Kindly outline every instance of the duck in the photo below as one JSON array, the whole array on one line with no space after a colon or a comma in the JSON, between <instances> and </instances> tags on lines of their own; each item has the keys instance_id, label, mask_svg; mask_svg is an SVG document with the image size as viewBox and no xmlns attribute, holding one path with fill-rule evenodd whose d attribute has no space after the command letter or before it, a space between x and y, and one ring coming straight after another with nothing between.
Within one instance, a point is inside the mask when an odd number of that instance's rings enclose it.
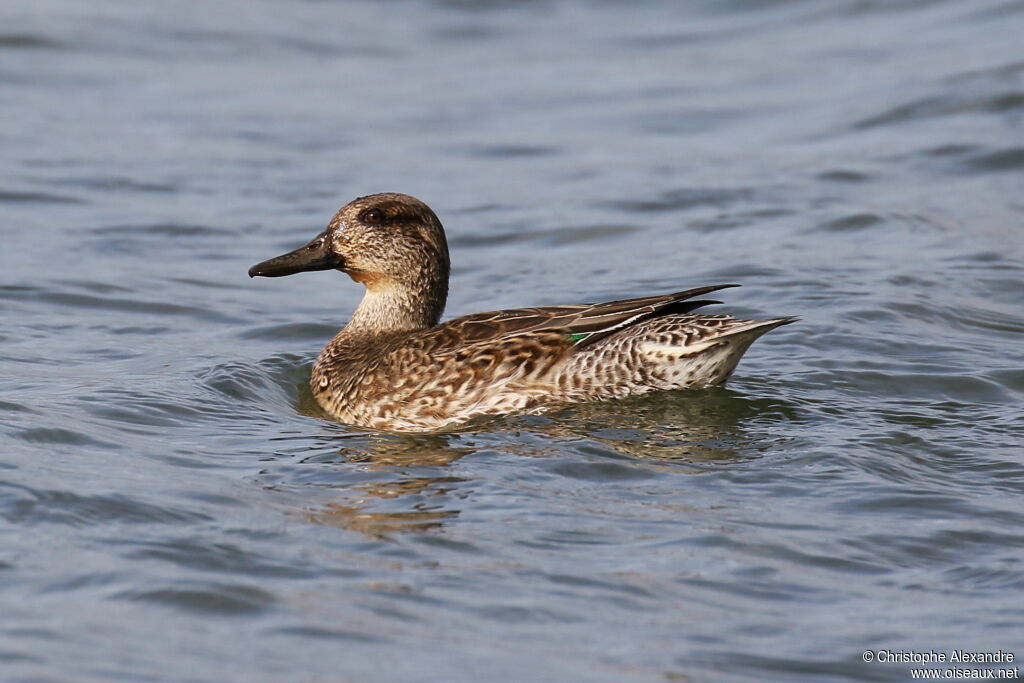
<instances>
[{"instance_id":1,"label":"duck","mask_svg":"<svg viewBox=\"0 0 1024 683\"><path fill-rule=\"evenodd\" d=\"M248 276L273 278L311 271L338 270L365 287L364 295L348 322L321 351L312 368L309 385L319 406L334 419L353 426L388 432L429 432L450 430L475 418L517 413L537 413L574 404L625 398L657 391L701 388L725 383L752 342L770 330L797 320L794 316L750 321L723 314L693 313L697 308L722 302L697 297L739 285L721 284L650 296L597 303L532 307L471 314L441 322L449 289L450 259L444 228L436 214L423 201L401 193L382 193L359 197L338 210L324 231L300 248L251 266Z\"/></svg>"}]
</instances>

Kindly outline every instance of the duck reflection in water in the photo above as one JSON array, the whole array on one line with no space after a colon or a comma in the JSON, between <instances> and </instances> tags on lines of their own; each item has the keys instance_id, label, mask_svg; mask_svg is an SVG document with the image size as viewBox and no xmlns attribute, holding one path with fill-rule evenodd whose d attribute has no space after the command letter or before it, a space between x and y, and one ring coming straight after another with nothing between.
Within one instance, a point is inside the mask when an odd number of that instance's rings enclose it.
<instances>
[{"instance_id":1,"label":"duck reflection in water","mask_svg":"<svg viewBox=\"0 0 1024 683\"><path fill-rule=\"evenodd\" d=\"M469 456L501 455L546 459L563 466L567 455L583 466L614 464L617 468L606 475L611 483L624 472L620 468L698 473L758 454L757 439L744 426L751 418L792 420L797 412L792 404L772 399L751 399L721 387L705 390L699 401L680 401L663 394L611 402L580 405L541 416L506 416L468 424L458 432L413 436L384 433L339 431L346 445L337 451L337 462L357 463L373 475L386 477L369 482L345 485L336 498L305 513L308 521L345 528L378 539L397 533L435 532L460 515L459 507L466 497L474 495L475 481L455 475L450 468L457 460ZM312 397L300 397L298 410L316 415L318 410ZM307 464L323 466L320 458Z\"/></svg>"}]
</instances>

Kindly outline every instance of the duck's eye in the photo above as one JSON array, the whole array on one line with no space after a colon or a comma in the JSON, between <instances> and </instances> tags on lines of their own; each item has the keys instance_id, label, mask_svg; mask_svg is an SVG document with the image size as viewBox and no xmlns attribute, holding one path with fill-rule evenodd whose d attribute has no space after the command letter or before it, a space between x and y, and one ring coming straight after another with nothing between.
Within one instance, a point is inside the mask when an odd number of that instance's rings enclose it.
<instances>
[{"instance_id":1,"label":"duck's eye","mask_svg":"<svg viewBox=\"0 0 1024 683\"><path fill-rule=\"evenodd\" d=\"M380 209L374 207L363 212L361 218L364 222L372 224L379 224L383 222L385 218L385 213Z\"/></svg>"}]
</instances>

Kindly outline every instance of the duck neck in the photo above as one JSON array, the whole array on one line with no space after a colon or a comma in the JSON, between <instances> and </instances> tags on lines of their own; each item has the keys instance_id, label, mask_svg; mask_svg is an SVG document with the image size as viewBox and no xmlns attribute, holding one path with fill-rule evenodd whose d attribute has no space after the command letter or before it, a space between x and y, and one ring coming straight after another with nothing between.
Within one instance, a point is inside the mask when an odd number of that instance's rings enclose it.
<instances>
[{"instance_id":1,"label":"duck neck","mask_svg":"<svg viewBox=\"0 0 1024 683\"><path fill-rule=\"evenodd\" d=\"M358 337L362 338L412 332L427 329L437 324L443 312L447 296L448 284L446 273L437 272L428 277L418 278L415 284L400 282L383 277L374 277L359 273L350 273L352 277L366 286L366 292L350 321L340 334L350 338Z\"/></svg>"}]
</instances>

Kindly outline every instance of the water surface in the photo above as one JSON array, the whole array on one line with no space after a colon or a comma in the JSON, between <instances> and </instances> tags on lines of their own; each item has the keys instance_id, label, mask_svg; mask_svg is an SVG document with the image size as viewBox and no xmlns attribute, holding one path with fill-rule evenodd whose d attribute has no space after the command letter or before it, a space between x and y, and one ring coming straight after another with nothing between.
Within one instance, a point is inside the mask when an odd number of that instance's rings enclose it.
<instances>
[{"instance_id":1,"label":"water surface","mask_svg":"<svg viewBox=\"0 0 1024 683\"><path fill-rule=\"evenodd\" d=\"M0 25L0 312L0 662L5 680L345 681L906 680L910 666L862 661L863 650L1010 650L1020 658L1024 625L1024 307L1024 4L999 0L886 3L799 0L706 2L186 2L160 3L38 1L10 4ZM744 316L802 316L756 343L728 386L486 421L452 434L408 437L367 432L323 419L305 387L312 359L358 303L360 287L332 272L250 282L247 266L304 243L351 197L378 191L403 191L428 201L447 225L454 267L448 316L498 308L619 298L734 281L720 310Z\"/></svg>"}]
</instances>

